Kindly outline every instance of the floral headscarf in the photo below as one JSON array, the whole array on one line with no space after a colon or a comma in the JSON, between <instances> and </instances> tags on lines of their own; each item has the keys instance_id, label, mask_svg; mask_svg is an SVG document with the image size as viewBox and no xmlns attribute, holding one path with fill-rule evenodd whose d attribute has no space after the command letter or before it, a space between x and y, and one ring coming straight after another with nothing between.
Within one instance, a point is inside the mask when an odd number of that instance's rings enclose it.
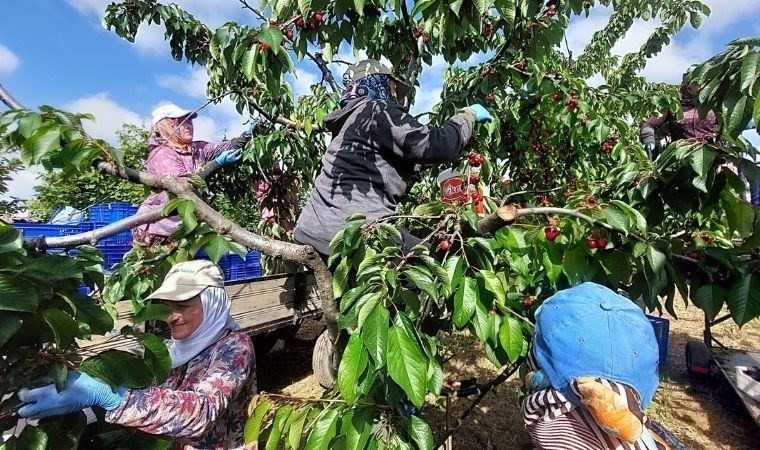
<instances>
[{"instance_id":1,"label":"floral headscarf","mask_svg":"<svg viewBox=\"0 0 760 450\"><path fill-rule=\"evenodd\" d=\"M341 107L345 106L349 101L362 97L367 96L373 99L385 102L397 102L395 95L391 93L390 85L391 77L386 74L372 74L353 82L349 81L348 73L346 73L343 80L346 90L339 103Z\"/></svg>"}]
</instances>

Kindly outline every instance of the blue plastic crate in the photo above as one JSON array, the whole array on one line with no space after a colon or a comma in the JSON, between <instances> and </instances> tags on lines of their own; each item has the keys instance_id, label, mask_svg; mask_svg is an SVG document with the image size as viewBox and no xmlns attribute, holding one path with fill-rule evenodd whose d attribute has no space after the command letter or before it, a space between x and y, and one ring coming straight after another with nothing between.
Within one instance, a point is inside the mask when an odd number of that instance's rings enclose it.
<instances>
[{"instance_id":1,"label":"blue plastic crate","mask_svg":"<svg viewBox=\"0 0 760 450\"><path fill-rule=\"evenodd\" d=\"M132 249L132 245L121 245L101 246L99 245L98 247L104 257L104 267L107 269L111 268L113 265L118 263L122 261L125 254Z\"/></svg>"},{"instance_id":2,"label":"blue plastic crate","mask_svg":"<svg viewBox=\"0 0 760 450\"><path fill-rule=\"evenodd\" d=\"M101 246L115 246L131 245L133 240L133 236L131 230L128 229L119 233L109 236L99 240L98 245ZM99 229L110 224L106 222L94 222L94 229Z\"/></svg>"},{"instance_id":3,"label":"blue plastic crate","mask_svg":"<svg viewBox=\"0 0 760 450\"><path fill-rule=\"evenodd\" d=\"M234 281L255 278L262 276L262 270L260 262L260 252L254 250L247 253L245 259L233 253L227 254L221 257L217 265L219 266L223 273L226 281ZM210 259L205 253L201 251L196 254L196 258L201 259Z\"/></svg>"},{"instance_id":4,"label":"blue plastic crate","mask_svg":"<svg viewBox=\"0 0 760 450\"><path fill-rule=\"evenodd\" d=\"M25 239L39 237L43 236L48 237L57 237L77 234L93 230L93 224L85 222L73 225L63 225L44 223L34 223L14 222L11 225L20 231Z\"/></svg>"},{"instance_id":5,"label":"blue plastic crate","mask_svg":"<svg viewBox=\"0 0 760 450\"><path fill-rule=\"evenodd\" d=\"M137 212L138 206L125 202L112 202L94 205L88 208L89 221L94 222L99 222L112 223L129 216L133 215Z\"/></svg>"},{"instance_id":6,"label":"blue plastic crate","mask_svg":"<svg viewBox=\"0 0 760 450\"><path fill-rule=\"evenodd\" d=\"M92 290L89 286L85 285L82 285L78 286L77 290L81 295L90 296L91 292L92 294Z\"/></svg>"},{"instance_id":7,"label":"blue plastic crate","mask_svg":"<svg viewBox=\"0 0 760 450\"><path fill-rule=\"evenodd\" d=\"M659 364L661 368L667 364L669 337L669 322L667 319L647 315L647 317L653 326L659 349Z\"/></svg>"}]
</instances>

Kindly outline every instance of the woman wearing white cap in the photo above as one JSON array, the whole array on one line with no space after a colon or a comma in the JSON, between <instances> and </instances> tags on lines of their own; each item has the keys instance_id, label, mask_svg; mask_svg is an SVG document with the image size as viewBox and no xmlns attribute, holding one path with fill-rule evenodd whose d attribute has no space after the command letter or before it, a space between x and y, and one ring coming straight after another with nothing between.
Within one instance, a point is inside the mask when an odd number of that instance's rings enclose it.
<instances>
[{"instance_id":1,"label":"woman wearing white cap","mask_svg":"<svg viewBox=\"0 0 760 450\"><path fill-rule=\"evenodd\" d=\"M171 309L167 322L171 330L169 349L173 367L167 380L161 385L140 389L112 388L104 382L77 371L69 371L64 390L58 393L54 385L19 392L19 398L26 404L18 410L20 416L35 419L75 412L86 408L97 407L104 409L106 422L136 428L147 433L172 437L174 441L172 448L193 449L228 449L243 448L242 435L247 405L255 391L255 357L252 342L246 333L239 331L230 314L230 299L225 292L222 271L208 260L178 263L170 270L161 286L147 298L160 301Z\"/></svg>"},{"instance_id":2,"label":"woman wearing white cap","mask_svg":"<svg viewBox=\"0 0 760 450\"><path fill-rule=\"evenodd\" d=\"M148 142L148 156L146 168L149 173L161 176L169 175L184 176L197 172L208 162L212 161L220 166L232 164L240 160L242 149L251 137L251 133L245 133L239 137L217 143L193 140L193 119L197 116L195 112L183 109L172 103L154 109L152 116L152 132ZM146 245L160 245L180 227L181 221L179 217L169 217L154 223L139 226L132 230L135 240ZM168 195L164 190L149 195L139 208L138 213L163 207L168 201Z\"/></svg>"}]
</instances>

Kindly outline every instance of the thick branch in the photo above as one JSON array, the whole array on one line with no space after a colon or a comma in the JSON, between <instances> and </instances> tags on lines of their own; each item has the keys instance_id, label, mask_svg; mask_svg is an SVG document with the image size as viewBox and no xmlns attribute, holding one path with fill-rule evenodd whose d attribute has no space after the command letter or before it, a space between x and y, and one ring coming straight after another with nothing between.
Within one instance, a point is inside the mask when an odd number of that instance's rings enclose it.
<instances>
[{"instance_id":1,"label":"thick branch","mask_svg":"<svg viewBox=\"0 0 760 450\"><path fill-rule=\"evenodd\" d=\"M84 244L94 244L98 241L104 238L133 228L139 225L155 222L165 217L161 208L131 216L92 231L68 236L45 238L45 245L50 248L67 248Z\"/></svg>"},{"instance_id":2,"label":"thick branch","mask_svg":"<svg viewBox=\"0 0 760 450\"><path fill-rule=\"evenodd\" d=\"M482 218L478 223L477 227L479 232L485 236L491 236L499 229L511 223L518 218L526 215L539 214L549 215L553 214L568 215L588 222L592 225L604 228L611 231L622 231L606 223L597 220L589 216L575 210L555 207L548 207L526 208L517 209L510 205L506 205L499 208L496 212ZM510 213L504 217L500 215L505 207L511 207L514 211L514 216ZM639 240L644 241L644 239L634 233L630 235Z\"/></svg>"},{"instance_id":3,"label":"thick branch","mask_svg":"<svg viewBox=\"0 0 760 450\"><path fill-rule=\"evenodd\" d=\"M0 83L0 99L8 108L13 109L24 109L23 105L21 105Z\"/></svg>"}]
</instances>

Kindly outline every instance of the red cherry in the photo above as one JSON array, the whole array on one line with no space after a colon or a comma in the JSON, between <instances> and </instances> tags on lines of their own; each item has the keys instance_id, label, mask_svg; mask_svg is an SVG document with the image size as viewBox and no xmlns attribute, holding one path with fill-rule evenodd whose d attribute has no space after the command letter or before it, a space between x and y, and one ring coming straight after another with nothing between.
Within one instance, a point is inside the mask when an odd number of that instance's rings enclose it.
<instances>
[{"instance_id":1,"label":"red cherry","mask_svg":"<svg viewBox=\"0 0 760 450\"><path fill-rule=\"evenodd\" d=\"M293 35L293 33L292 29L288 28L289 29L286 29L284 34L287 39L292 39Z\"/></svg>"},{"instance_id":2,"label":"red cherry","mask_svg":"<svg viewBox=\"0 0 760 450\"><path fill-rule=\"evenodd\" d=\"M316 23L320 23L324 21L324 12L322 11L317 11L315 14L315 20L318 22Z\"/></svg>"},{"instance_id":3,"label":"red cherry","mask_svg":"<svg viewBox=\"0 0 760 450\"><path fill-rule=\"evenodd\" d=\"M537 300L535 296L524 296L521 301L522 305L526 308L530 308L531 307L535 304Z\"/></svg>"},{"instance_id":4,"label":"red cherry","mask_svg":"<svg viewBox=\"0 0 760 450\"><path fill-rule=\"evenodd\" d=\"M489 93L486 98L486 101L489 103L494 103L495 101L495 96L493 93Z\"/></svg>"},{"instance_id":5,"label":"red cherry","mask_svg":"<svg viewBox=\"0 0 760 450\"><path fill-rule=\"evenodd\" d=\"M267 51L271 48L270 47L268 44L262 42L258 44L258 48L262 51L266 52Z\"/></svg>"},{"instance_id":6,"label":"red cherry","mask_svg":"<svg viewBox=\"0 0 760 450\"><path fill-rule=\"evenodd\" d=\"M475 184L479 183L480 179L478 174L469 174L469 183L471 184Z\"/></svg>"},{"instance_id":7,"label":"red cherry","mask_svg":"<svg viewBox=\"0 0 760 450\"><path fill-rule=\"evenodd\" d=\"M569 110L573 111L578 108L578 103L576 99L575 98L571 98L571 99L567 101L566 105Z\"/></svg>"},{"instance_id":8,"label":"red cherry","mask_svg":"<svg viewBox=\"0 0 760 450\"><path fill-rule=\"evenodd\" d=\"M490 26L485 26L483 30L482 35L485 37L490 37L493 31L493 28Z\"/></svg>"},{"instance_id":9,"label":"red cherry","mask_svg":"<svg viewBox=\"0 0 760 450\"><path fill-rule=\"evenodd\" d=\"M558 231L556 228L552 227L547 227L543 230L545 231L545 236L548 241L555 241L558 236Z\"/></svg>"},{"instance_id":10,"label":"red cherry","mask_svg":"<svg viewBox=\"0 0 760 450\"><path fill-rule=\"evenodd\" d=\"M588 239L587 242L587 247L590 249L596 249L598 246L598 244L596 240L592 239Z\"/></svg>"},{"instance_id":11,"label":"red cherry","mask_svg":"<svg viewBox=\"0 0 760 450\"><path fill-rule=\"evenodd\" d=\"M589 196L588 198L587 196L586 203L590 206L592 206L596 204L595 198L593 196Z\"/></svg>"},{"instance_id":12,"label":"red cherry","mask_svg":"<svg viewBox=\"0 0 760 450\"><path fill-rule=\"evenodd\" d=\"M607 247L608 242L606 239L602 238L597 240L597 248L601 248L603 249Z\"/></svg>"},{"instance_id":13,"label":"red cherry","mask_svg":"<svg viewBox=\"0 0 760 450\"><path fill-rule=\"evenodd\" d=\"M429 37L425 34L423 34L423 43L425 44L429 43Z\"/></svg>"},{"instance_id":14,"label":"red cherry","mask_svg":"<svg viewBox=\"0 0 760 450\"><path fill-rule=\"evenodd\" d=\"M449 249L450 245L449 241L447 240L441 240L438 245L438 249L445 251Z\"/></svg>"},{"instance_id":15,"label":"red cherry","mask_svg":"<svg viewBox=\"0 0 760 450\"><path fill-rule=\"evenodd\" d=\"M475 212L478 214L483 214L485 213L485 209L483 204L482 201L482 197L480 197L475 203Z\"/></svg>"},{"instance_id":16,"label":"red cherry","mask_svg":"<svg viewBox=\"0 0 760 450\"><path fill-rule=\"evenodd\" d=\"M294 23L296 27L300 29L304 27L305 23L303 17L299 16L299 17L295 19Z\"/></svg>"}]
</instances>

